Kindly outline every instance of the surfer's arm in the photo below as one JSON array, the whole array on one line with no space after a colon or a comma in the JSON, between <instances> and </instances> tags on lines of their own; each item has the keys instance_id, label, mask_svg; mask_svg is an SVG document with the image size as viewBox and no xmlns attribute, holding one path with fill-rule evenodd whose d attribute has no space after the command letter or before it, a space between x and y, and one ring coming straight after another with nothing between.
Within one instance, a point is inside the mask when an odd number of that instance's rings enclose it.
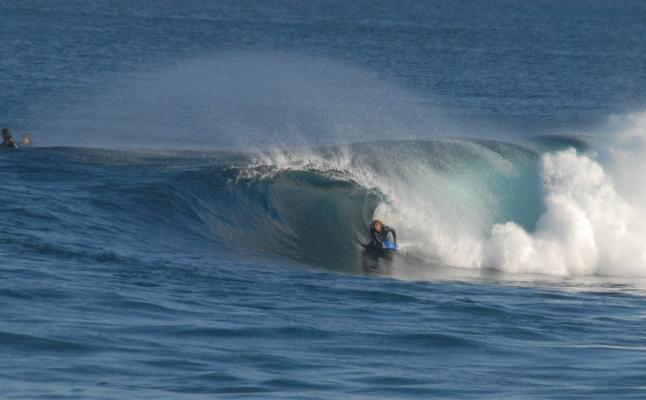
<instances>
[{"instance_id":1,"label":"surfer's arm","mask_svg":"<svg viewBox=\"0 0 646 400\"><path fill-rule=\"evenodd\" d=\"M397 237L395 229L391 228L389 228L389 229L393 236L394 243L396 244L397 242Z\"/></svg>"}]
</instances>

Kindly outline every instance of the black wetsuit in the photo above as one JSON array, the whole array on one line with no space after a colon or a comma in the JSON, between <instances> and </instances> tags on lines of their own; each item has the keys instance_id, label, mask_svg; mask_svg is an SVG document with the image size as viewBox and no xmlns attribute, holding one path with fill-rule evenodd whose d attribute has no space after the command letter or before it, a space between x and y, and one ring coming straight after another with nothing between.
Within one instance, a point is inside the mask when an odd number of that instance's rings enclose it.
<instances>
[{"instance_id":1,"label":"black wetsuit","mask_svg":"<svg viewBox=\"0 0 646 400\"><path fill-rule=\"evenodd\" d=\"M15 141L13 137L9 137L5 139L4 139L2 143L0 144L0 148L17 148L19 147Z\"/></svg>"},{"instance_id":2,"label":"black wetsuit","mask_svg":"<svg viewBox=\"0 0 646 400\"><path fill-rule=\"evenodd\" d=\"M392 228L386 225L382 224L382 228L380 232L377 232L375 229L374 224L370 224L370 232L372 240L368 246L374 247L380 249L384 248L384 241L388 239L388 232L392 233L393 239L395 243L397 242L396 235L396 231Z\"/></svg>"}]
</instances>

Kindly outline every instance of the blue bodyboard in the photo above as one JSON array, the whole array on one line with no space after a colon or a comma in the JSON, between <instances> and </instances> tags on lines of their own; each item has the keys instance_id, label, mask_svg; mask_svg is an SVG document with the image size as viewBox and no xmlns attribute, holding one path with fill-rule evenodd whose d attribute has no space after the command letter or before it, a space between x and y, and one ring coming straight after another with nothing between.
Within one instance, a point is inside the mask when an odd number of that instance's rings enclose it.
<instances>
[{"instance_id":1,"label":"blue bodyboard","mask_svg":"<svg viewBox=\"0 0 646 400\"><path fill-rule=\"evenodd\" d=\"M384 243L384 250L391 251L397 251L398 249L398 245L395 243L389 240L386 240L382 243Z\"/></svg>"}]
</instances>

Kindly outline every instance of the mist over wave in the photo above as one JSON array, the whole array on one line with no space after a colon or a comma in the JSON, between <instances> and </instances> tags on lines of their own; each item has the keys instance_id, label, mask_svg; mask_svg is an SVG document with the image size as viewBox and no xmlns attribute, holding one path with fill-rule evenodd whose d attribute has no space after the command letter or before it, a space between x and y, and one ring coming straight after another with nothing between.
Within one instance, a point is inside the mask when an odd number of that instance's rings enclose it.
<instances>
[{"instance_id":1,"label":"mist over wave","mask_svg":"<svg viewBox=\"0 0 646 400\"><path fill-rule=\"evenodd\" d=\"M125 77L115 77L113 82L100 92L83 95L58 104L36 109L33 116L34 131L48 132L41 138L41 144L113 148L157 148L196 149L209 148L264 149L270 146L315 146L390 139L425 138L435 134L455 134L460 124L447 122L432 97L418 94L369 70L327 59L288 53L250 52L232 52L210 57L188 59L135 72Z\"/></svg>"}]
</instances>

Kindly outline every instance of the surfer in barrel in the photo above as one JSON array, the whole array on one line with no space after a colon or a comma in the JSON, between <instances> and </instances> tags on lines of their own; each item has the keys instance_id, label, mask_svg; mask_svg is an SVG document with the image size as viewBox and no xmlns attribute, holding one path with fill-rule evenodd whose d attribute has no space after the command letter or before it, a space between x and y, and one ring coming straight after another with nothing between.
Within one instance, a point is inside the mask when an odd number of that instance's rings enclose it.
<instances>
[{"instance_id":1,"label":"surfer in barrel","mask_svg":"<svg viewBox=\"0 0 646 400\"><path fill-rule=\"evenodd\" d=\"M14 139L9 128L3 128L1 132L2 138L3 140L1 144L0 142L0 148L18 148L18 145Z\"/></svg>"},{"instance_id":2,"label":"surfer in barrel","mask_svg":"<svg viewBox=\"0 0 646 400\"><path fill-rule=\"evenodd\" d=\"M397 249L397 242L396 233L395 229L386 225L381 221L376 219L371 222L369 229L372 241L365 247L382 250L388 249L392 250ZM393 239L394 245L393 247L388 238L388 233L391 233Z\"/></svg>"}]
</instances>

